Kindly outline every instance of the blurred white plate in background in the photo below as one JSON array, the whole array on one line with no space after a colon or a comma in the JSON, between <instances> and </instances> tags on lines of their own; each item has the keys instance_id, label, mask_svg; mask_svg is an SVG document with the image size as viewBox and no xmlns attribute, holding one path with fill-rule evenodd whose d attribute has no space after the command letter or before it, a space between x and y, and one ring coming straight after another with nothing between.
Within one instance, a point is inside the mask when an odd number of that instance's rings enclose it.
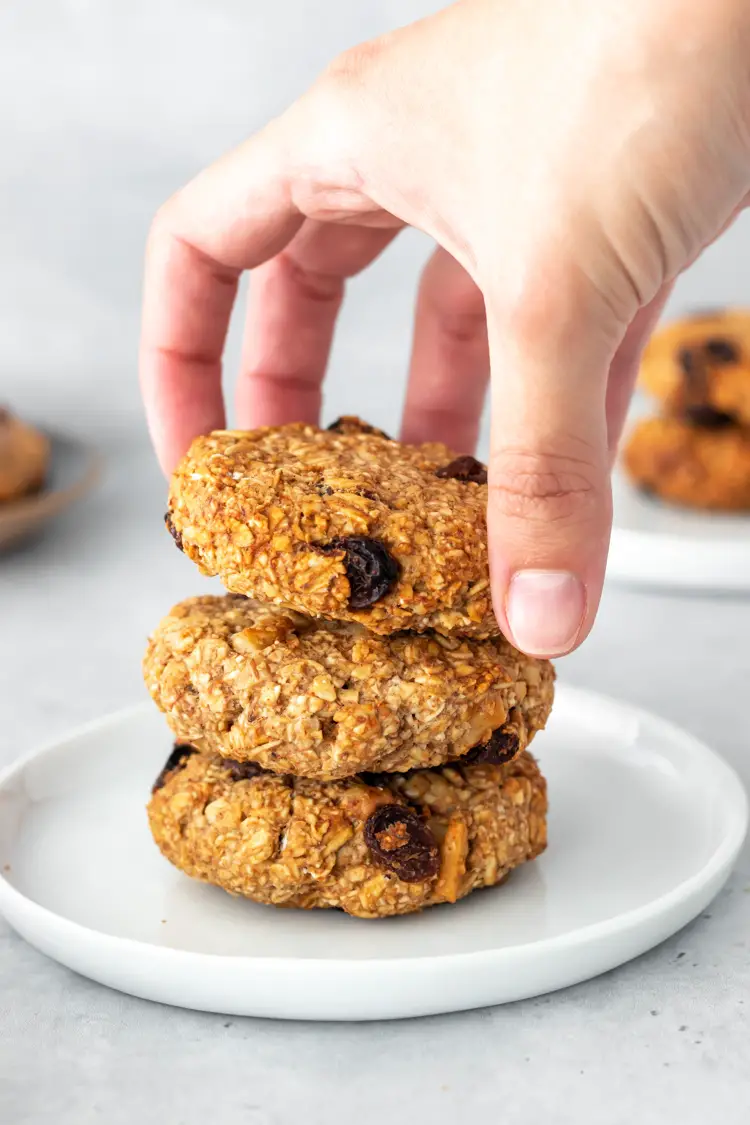
<instances>
[{"instance_id":1,"label":"blurred white plate in background","mask_svg":"<svg viewBox=\"0 0 750 1125\"><path fill-rule=\"evenodd\" d=\"M609 578L631 584L713 592L750 592L750 514L726 514L680 508L639 493L618 468L613 479L614 511L613 530L607 572Z\"/></svg>"},{"instance_id":2,"label":"blurred white plate in background","mask_svg":"<svg viewBox=\"0 0 750 1125\"><path fill-rule=\"evenodd\" d=\"M614 517L607 576L624 583L646 586L721 593L750 591L750 513L720 513L683 508L663 502L638 490L618 465L613 476ZM623 441L627 441L628 429L639 419L658 413L659 405L640 393L632 403Z\"/></svg>"},{"instance_id":3,"label":"blurred white plate in background","mask_svg":"<svg viewBox=\"0 0 750 1125\"><path fill-rule=\"evenodd\" d=\"M171 748L163 718L150 705L105 718L13 766L0 779L0 909L19 933L45 953L92 979L134 995L175 1005L232 1014L304 1019L362 1020L407 1017L503 1003L561 988L609 970L667 938L703 910L725 881L747 831L747 801L737 776L717 755L685 733L632 707L561 685L550 726L534 744L550 786L549 849L541 859L512 874L505 886L476 893L464 902L399 919L360 921L338 912L279 910L250 903L188 879L162 859L149 835L144 809L151 783Z\"/></svg>"}]
</instances>

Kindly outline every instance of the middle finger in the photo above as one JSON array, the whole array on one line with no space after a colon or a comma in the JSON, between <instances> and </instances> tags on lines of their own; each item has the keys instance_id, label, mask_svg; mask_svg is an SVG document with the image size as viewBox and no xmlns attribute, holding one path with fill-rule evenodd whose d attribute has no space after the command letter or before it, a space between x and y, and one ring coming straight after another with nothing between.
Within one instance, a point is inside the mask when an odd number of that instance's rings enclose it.
<instances>
[{"instance_id":1,"label":"middle finger","mask_svg":"<svg viewBox=\"0 0 750 1125\"><path fill-rule=\"evenodd\" d=\"M321 403L321 391L337 318L344 294L345 281L369 265L397 234L402 225L395 217L388 227L372 227L307 220L281 253L252 272L237 398L238 424L248 428L298 421L318 423Z\"/></svg>"}]
</instances>

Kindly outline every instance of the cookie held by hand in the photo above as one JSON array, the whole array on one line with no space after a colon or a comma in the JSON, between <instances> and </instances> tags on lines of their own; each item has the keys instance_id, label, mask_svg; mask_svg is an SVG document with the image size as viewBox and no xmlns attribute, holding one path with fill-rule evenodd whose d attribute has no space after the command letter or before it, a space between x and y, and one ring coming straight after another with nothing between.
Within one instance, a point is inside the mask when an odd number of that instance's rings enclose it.
<instances>
[{"instance_id":1,"label":"cookie held by hand","mask_svg":"<svg viewBox=\"0 0 750 1125\"><path fill-rule=\"evenodd\" d=\"M173 475L166 522L177 544L206 574L218 576L228 590L319 618L355 621L380 634L429 629L478 637L498 636L490 595L486 525L487 486L485 468L472 458L460 457L442 445L406 446L354 418L344 418L327 431L305 423L249 431L219 431L195 440Z\"/></svg>"}]
</instances>

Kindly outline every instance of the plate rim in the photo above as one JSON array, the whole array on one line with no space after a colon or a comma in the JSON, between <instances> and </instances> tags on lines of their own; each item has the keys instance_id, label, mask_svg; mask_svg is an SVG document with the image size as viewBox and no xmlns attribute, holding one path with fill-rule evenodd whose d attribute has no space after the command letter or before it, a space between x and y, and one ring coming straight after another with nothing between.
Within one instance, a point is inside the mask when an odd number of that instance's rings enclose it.
<instances>
[{"instance_id":1,"label":"plate rim","mask_svg":"<svg viewBox=\"0 0 750 1125\"><path fill-rule=\"evenodd\" d=\"M633 574L637 580L663 583L667 580L662 577L664 559L668 553L673 555L678 551L690 550L704 557L713 556L725 562L727 553L744 562L750 561L750 535L747 543L721 538L711 540L690 536L677 537L662 531L647 532L614 524L612 528L608 566L616 574ZM698 575L693 571L676 572L668 579L672 585L714 585L721 589L750 588L750 572L737 578L725 569L721 579L717 578L718 568ZM647 571L643 568L638 569L623 561L624 555L630 556L639 551L646 541L658 554L659 565ZM747 526L750 532L750 513Z\"/></svg>"},{"instance_id":2,"label":"plate rim","mask_svg":"<svg viewBox=\"0 0 750 1125\"><path fill-rule=\"evenodd\" d=\"M428 969L449 964L551 955L606 941L648 923L686 901L732 867L747 836L750 807L747 791L736 770L723 756L684 728L647 710L611 696L561 682L557 689L574 700L590 700L630 712L633 717L656 726L668 735L692 744L692 749L724 775L736 815L724 836L700 869L648 903L563 934L499 948L491 947L464 952L398 957L333 958L209 953L182 949L113 934L76 922L28 897L9 882L4 871L0 870L0 913L8 902L29 917L73 938L96 941L135 956L176 960L185 965L260 965L272 969L304 966L305 970L324 967L350 971L367 966ZM0 772L0 791L25 770L26 766L78 738L102 728L149 712L152 706L145 700L95 718L19 757Z\"/></svg>"}]
</instances>

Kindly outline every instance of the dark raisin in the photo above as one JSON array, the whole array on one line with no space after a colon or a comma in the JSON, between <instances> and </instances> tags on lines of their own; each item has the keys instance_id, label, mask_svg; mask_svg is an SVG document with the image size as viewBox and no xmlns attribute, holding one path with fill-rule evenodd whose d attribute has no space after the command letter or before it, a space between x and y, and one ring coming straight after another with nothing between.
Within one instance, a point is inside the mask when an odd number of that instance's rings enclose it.
<instances>
[{"instance_id":1,"label":"dark raisin","mask_svg":"<svg viewBox=\"0 0 750 1125\"><path fill-rule=\"evenodd\" d=\"M435 877L439 870L439 852L437 842L428 828L413 809L400 805L391 804L379 806L366 821L364 828L364 839L376 863L392 870L403 882L416 883L423 882Z\"/></svg>"},{"instance_id":2,"label":"dark raisin","mask_svg":"<svg viewBox=\"0 0 750 1125\"><path fill-rule=\"evenodd\" d=\"M440 478L451 479L478 484L487 484L487 468L472 456L464 455L456 459L447 465L436 470L436 475Z\"/></svg>"},{"instance_id":3,"label":"dark raisin","mask_svg":"<svg viewBox=\"0 0 750 1125\"><path fill-rule=\"evenodd\" d=\"M470 764L503 764L509 762L518 754L520 747L520 741L517 729L509 725L494 730L488 741L473 748L460 759L461 763Z\"/></svg>"},{"instance_id":4,"label":"dark raisin","mask_svg":"<svg viewBox=\"0 0 750 1125\"><path fill-rule=\"evenodd\" d=\"M250 761L242 762L228 758L223 760L223 765L229 772L233 781L251 780L259 776L268 772L256 762Z\"/></svg>"},{"instance_id":5,"label":"dark raisin","mask_svg":"<svg viewBox=\"0 0 750 1125\"><path fill-rule=\"evenodd\" d=\"M705 341L704 346L704 350L710 360L719 365L725 365L738 363L740 359L740 349L736 343L726 338L720 337L715 337Z\"/></svg>"},{"instance_id":6,"label":"dark raisin","mask_svg":"<svg viewBox=\"0 0 750 1125\"><path fill-rule=\"evenodd\" d=\"M715 409L707 405L696 404L686 406L683 412L683 417L690 425L700 428L714 430L724 429L736 424L732 415Z\"/></svg>"},{"instance_id":7,"label":"dark raisin","mask_svg":"<svg viewBox=\"0 0 750 1125\"><path fill-rule=\"evenodd\" d=\"M164 523L179 550L183 551L183 546L182 537L179 531L175 527L170 512L167 512L164 517Z\"/></svg>"},{"instance_id":8,"label":"dark raisin","mask_svg":"<svg viewBox=\"0 0 750 1125\"><path fill-rule=\"evenodd\" d=\"M363 421L355 416L342 416L336 420L327 427L328 431L345 435L367 434L377 436L387 440L392 440L387 433Z\"/></svg>"},{"instance_id":9,"label":"dark raisin","mask_svg":"<svg viewBox=\"0 0 750 1125\"><path fill-rule=\"evenodd\" d=\"M166 781L169 774L183 766L190 756L197 752L194 747L187 744L175 744L157 778L152 787L152 794L162 788Z\"/></svg>"},{"instance_id":10,"label":"dark raisin","mask_svg":"<svg viewBox=\"0 0 750 1125\"><path fill-rule=\"evenodd\" d=\"M399 570L398 564L381 541L365 536L350 536L336 539L321 549L325 552L344 551L346 575L350 585L349 608L354 609L361 609L369 607L386 595L398 578Z\"/></svg>"}]
</instances>

